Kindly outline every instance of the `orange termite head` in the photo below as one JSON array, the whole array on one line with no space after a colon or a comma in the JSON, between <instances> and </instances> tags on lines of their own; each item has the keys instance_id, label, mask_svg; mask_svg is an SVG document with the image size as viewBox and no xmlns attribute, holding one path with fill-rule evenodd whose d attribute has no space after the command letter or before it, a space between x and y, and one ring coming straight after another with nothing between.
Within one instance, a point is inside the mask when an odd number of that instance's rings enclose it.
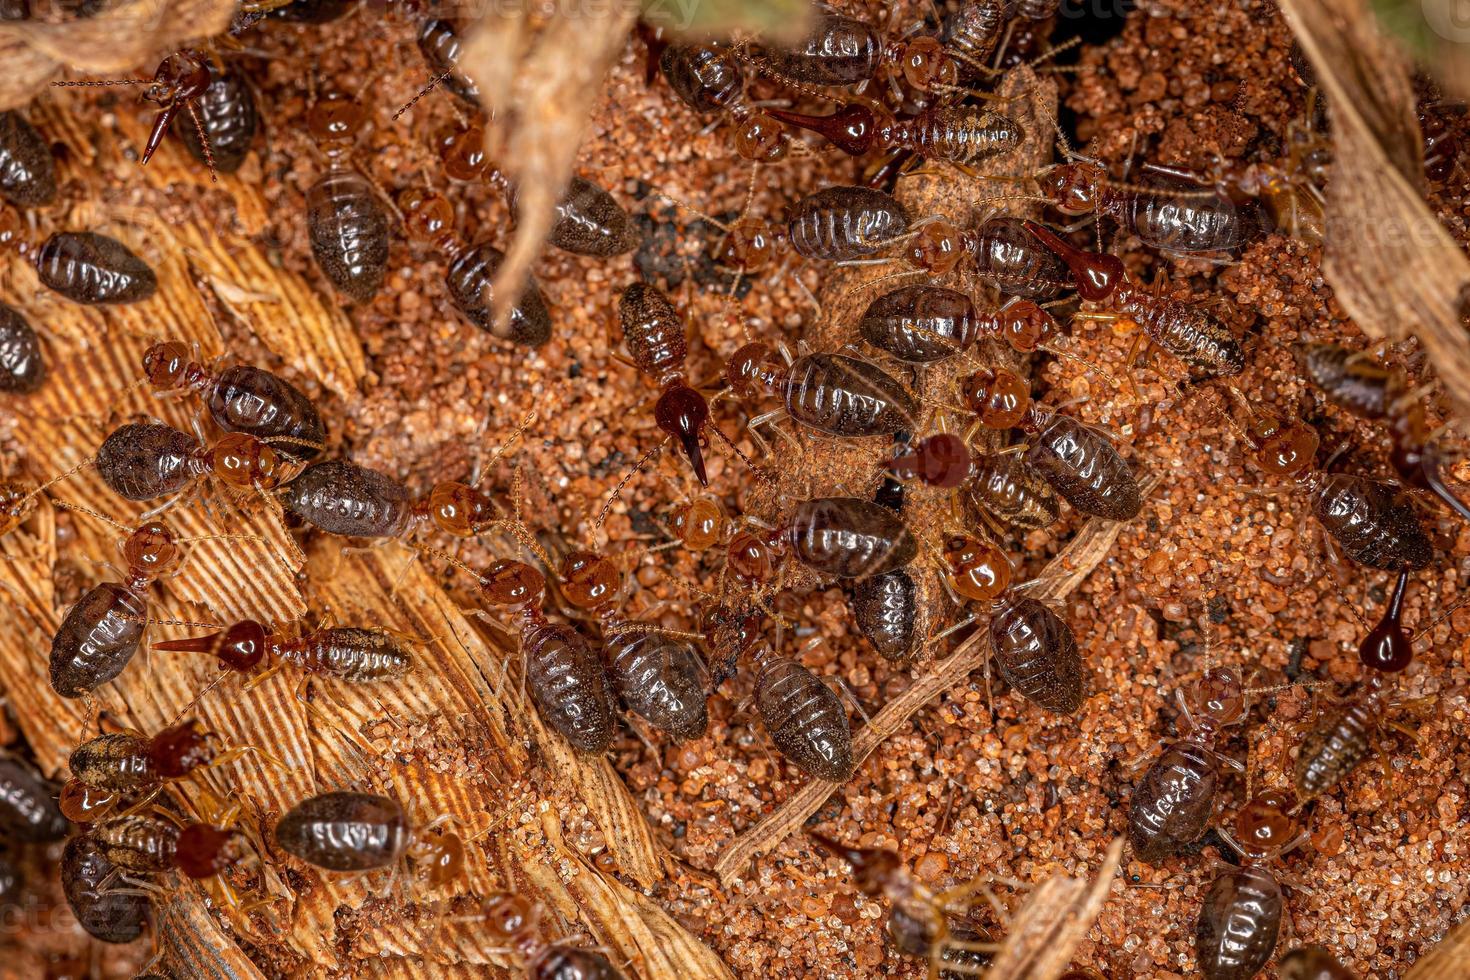
<instances>
[{"instance_id":1,"label":"orange termite head","mask_svg":"<svg viewBox=\"0 0 1470 980\"><path fill-rule=\"evenodd\" d=\"M1245 709L1245 689L1239 674L1233 669L1226 667L1212 667L1207 669L1198 682L1195 701L1194 723L1198 730L1213 732L1221 727L1235 724L1243 717Z\"/></svg>"},{"instance_id":2,"label":"orange termite head","mask_svg":"<svg viewBox=\"0 0 1470 980\"><path fill-rule=\"evenodd\" d=\"M490 498L474 487L455 481L445 481L435 485L420 506L422 513L426 513L438 528L447 533L466 538L475 533L476 529L492 520L494 515L493 503Z\"/></svg>"},{"instance_id":3,"label":"orange termite head","mask_svg":"<svg viewBox=\"0 0 1470 980\"><path fill-rule=\"evenodd\" d=\"M569 602L581 609L595 609L615 601L623 583L623 575L616 563L596 553L588 551L576 551L568 554L562 563L559 572L562 582L562 591Z\"/></svg>"},{"instance_id":4,"label":"orange termite head","mask_svg":"<svg viewBox=\"0 0 1470 980\"><path fill-rule=\"evenodd\" d=\"M1076 162L1055 166L1041 180L1042 189L1051 199L1054 207L1068 215L1090 214L1097 208L1106 178L1106 172L1100 165L1089 162Z\"/></svg>"},{"instance_id":5,"label":"orange termite head","mask_svg":"<svg viewBox=\"0 0 1470 980\"><path fill-rule=\"evenodd\" d=\"M165 574L173 568L179 557L179 549L171 532L160 523L150 522L135 529L123 545L123 556L129 570L140 577L151 581Z\"/></svg>"},{"instance_id":6,"label":"orange termite head","mask_svg":"<svg viewBox=\"0 0 1470 980\"><path fill-rule=\"evenodd\" d=\"M261 623L251 620L244 620L236 623L225 630L203 636L156 643L152 644L152 649L173 652L199 652L213 654L229 669L244 673L258 667L270 651L270 631Z\"/></svg>"},{"instance_id":7,"label":"orange termite head","mask_svg":"<svg viewBox=\"0 0 1470 980\"><path fill-rule=\"evenodd\" d=\"M1298 479L1313 466L1320 438L1311 426L1298 422L1284 422L1270 415L1257 415L1247 426L1247 436L1256 447L1258 463L1268 474Z\"/></svg>"},{"instance_id":8,"label":"orange termite head","mask_svg":"<svg viewBox=\"0 0 1470 980\"><path fill-rule=\"evenodd\" d=\"M761 389L774 390L783 371L772 350L762 343L752 342L741 347L730 357L725 369L725 378L735 392L743 397L754 397Z\"/></svg>"},{"instance_id":9,"label":"orange termite head","mask_svg":"<svg viewBox=\"0 0 1470 980\"><path fill-rule=\"evenodd\" d=\"M192 352L189 346L180 342L165 342L152 345L145 352L142 359L143 370L149 382L156 390L165 391L180 388L184 386L192 358Z\"/></svg>"},{"instance_id":10,"label":"orange termite head","mask_svg":"<svg viewBox=\"0 0 1470 980\"><path fill-rule=\"evenodd\" d=\"M826 850L845 861L852 866L854 882L863 893L870 896L878 896L900 868L899 857L892 851L848 846L817 832L809 832L810 836Z\"/></svg>"},{"instance_id":11,"label":"orange termite head","mask_svg":"<svg viewBox=\"0 0 1470 980\"><path fill-rule=\"evenodd\" d=\"M948 568L950 585L964 598L981 602L993 601L1006 592L1010 585L1013 571L1010 561L1002 549L991 542L960 534L952 534L945 540L943 552Z\"/></svg>"},{"instance_id":12,"label":"orange termite head","mask_svg":"<svg viewBox=\"0 0 1470 980\"><path fill-rule=\"evenodd\" d=\"M166 107L198 97L208 88L212 79L207 56L197 50L183 49L170 55L159 64L152 82L141 94L141 99Z\"/></svg>"},{"instance_id":13,"label":"orange termite head","mask_svg":"<svg viewBox=\"0 0 1470 980\"><path fill-rule=\"evenodd\" d=\"M155 770L165 779L176 779L212 762L218 753L220 745L219 737L208 731L196 720L189 720L159 732L149 741L148 756Z\"/></svg>"},{"instance_id":14,"label":"orange termite head","mask_svg":"<svg viewBox=\"0 0 1470 980\"><path fill-rule=\"evenodd\" d=\"M308 108L306 119L307 130L312 139L325 148L329 149L352 142L364 130L366 113L362 105L355 99L341 92L331 92L320 97Z\"/></svg>"},{"instance_id":15,"label":"orange termite head","mask_svg":"<svg viewBox=\"0 0 1470 980\"><path fill-rule=\"evenodd\" d=\"M245 837L237 831L218 828L204 823L192 823L180 830L176 846L175 859L178 869L188 878L201 879L215 876L241 860L248 854Z\"/></svg>"},{"instance_id":16,"label":"orange termite head","mask_svg":"<svg viewBox=\"0 0 1470 980\"><path fill-rule=\"evenodd\" d=\"M1034 352L1054 334L1060 330L1054 318L1049 312L1030 300L1018 299L1001 308L996 315L1002 338L1016 351L1024 353Z\"/></svg>"},{"instance_id":17,"label":"orange termite head","mask_svg":"<svg viewBox=\"0 0 1470 980\"><path fill-rule=\"evenodd\" d=\"M1297 820L1291 812L1296 803L1295 797L1287 790L1268 790L1258 794L1241 807L1236 816L1234 828L1236 840L1246 858L1264 859L1280 854L1295 838L1298 828Z\"/></svg>"},{"instance_id":18,"label":"orange termite head","mask_svg":"<svg viewBox=\"0 0 1470 980\"><path fill-rule=\"evenodd\" d=\"M486 601L494 605L539 607L545 592L545 578L537 569L524 563L511 560L497 560L486 572L481 581L481 592Z\"/></svg>"}]
</instances>

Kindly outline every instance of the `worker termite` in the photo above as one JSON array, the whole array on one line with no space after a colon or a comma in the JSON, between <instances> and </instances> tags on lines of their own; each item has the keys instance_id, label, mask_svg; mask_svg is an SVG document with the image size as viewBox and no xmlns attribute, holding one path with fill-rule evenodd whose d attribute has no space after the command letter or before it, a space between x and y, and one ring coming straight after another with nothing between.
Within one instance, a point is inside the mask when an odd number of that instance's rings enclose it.
<instances>
[{"instance_id":1,"label":"worker termite","mask_svg":"<svg viewBox=\"0 0 1470 980\"><path fill-rule=\"evenodd\" d=\"M765 725L771 741L783 755L804 772L816 778L841 783L851 778L855 767L850 726L841 699L820 678L795 659L779 655L769 644L760 641L752 658L756 673L755 699L757 711Z\"/></svg>"},{"instance_id":2,"label":"worker termite","mask_svg":"<svg viewBox=\"0 0 1470 980\"><path fill-rule=\"evenodd\" d=\"M630 709L679 741L703 736L708 722L705 685L707 672L697 652L684 635L622 615L617 608L625 587L625 576L615 561L591 551L572 551L562 561L559 573L563 596L575 607L591 612L600 621L606 644L605 657L613 686Z\"/></svg>"},{"instance_id":3,"label":"worker termite","mask_svg":"<svg viewBox=\"0 0 1470 980\"><path fill-rule=\"evenodd\" d=\"M22 314L4 303L0 303L0 392L26 394L36 391L45 379L47 372L38 337Z\"/></svg>"},{"instance_id":4,"label":"worker termite","mask_svg":"<svg viewBox=\"0 0 1470 980\"><path fill-rule=\"evenodd\" d=\"M67 819L58 807L55 797L56 789L29 766L16 757L4 756L0 758L0 828L8 839L28 843L42 843L60 840L66 836L68 828Z\"/></svg>"},{"instance_id":5,"label":"worker termite","mask_svg":"<svg viewBox=\"0 0 1470 980\"><path fill-rule=\"evenodd\" d=\"M218 180L212 149L198 110L198 102L208 91L214 79L208 56L199 50L182 49L171 54L160 63L152 79L140 78L53 82L52 86L73 87L108 85L148 85L139 98L160 106L141 156L143 166L149 162L169 130L172 122L181 109L187 110L198 134L212 181Z\"/></svg>"},{"instance_id":6,"label":"worker termite","mask_svg":"<svg viewBox=\"0 0 1470 980\"><path fill-rule=\"evenodd\" d=\"M1003 339L1029 354L1042 346L1047 338L1061 331L1051 316L1033 302L1014 298L1004 305L980 316L966 294L942 287L920 284L899 287L876 298L857 321L862 339L904 362L924 364L942 360L963 352L981 338Z\"/></svg>"},{"instance_id":7,"label":"worker termite","mask_svg":"<svg viewBox=\"0 0 1470 980\"><path fill-rule=\"evenodd\" d=\"M102 818L87 831L105 860L125 872L149 874L176 871L191 879L211 878L245 859L247 854L243 835L207 822L188 822L181 826L172 819L155 813L137 812Z\"/></svg>"},{"instance_id":8,"label":"worker termite","mask_svg":"<svg viewBox=\"0 0 1470 980\"><path fill-rule=\"evenodd\" d=\"M284 437L270 437L264 440L239 432L228 433L209 444L161 422L128 423L113 431L99 448L94 461L97 472L110 489L128 500L147 501L185 492L210 475L228 488L260 494L276 488L300 472L300 463L275 451L272 444L287 441ZM319 450L319 444L307 444Z\"/></svg>"},{"instance_id":9,"label":"worker termite","mask_svg":"<svg viewBox=\"0 0 1470 980\"><path fill-rule=\"evenodd\" d=\"M19 214L0 204L0 247L10 247L32 263L42 284L73 302L88 305L121 304L145 301L157 291L157 278L153 269L120 241L106 235L90 231L52 233L38 246L26 238Z\"/></svg>"},{"instance_id":10,"label":"worker termite","mask_svg":"<svg viewBox=\"0 0 1470 980\"><path fill-rule=\"evenodd\" d=\"M50 147L39 133L18 110L0 111L0 195L19 207L40 207L50 204L55 198L57 189L55 163Z\"/></svg>"},{"instance_id":11,"label":"worker termite","mask_svg":"<svg viewBox=\"0 0 1470 980\"><path fill-rule=\"evenodd\" d=\"M1078 249L1042 225L1027 220L1025 227L1066 262L1076 283L1078 295L1087 302L1099 305L1102 316L1126 317L1144 329L1138 340L1147 338L1195 370L1211 377L1224 377L1239 374L1245 366L1244 351L1225 325L1198 306L1146 292L1132 279L1116 256Z\"/></svg>"},{"instance_id":12,"label":"worker termite","mask_svg":"<svg viewBox=\"0 0 1470 980\"><path fill-rule=\"evenodd\" d=\"M611 194L590 180L574 175L556 205L552 226L547 233L547 243L573 254L603 258L624 254L639 246L641 235L636 223ZM456 125L438 133L435 143L446 173L452 179L489 183L505 195L515 211L518 199L512 182L485 156L485 131L478 123Z\"/></svg>"},{"instance_id":13,"label":"worker termite","mask_svg":"<svg viewBox=\"0 0 1470 980\"><path fill-rule=\"evenodd\" d=\"M871 898L887 900L889 907L885 931L893 944L900 952L927 960L930 980L983 976L998 946L986 932L958 918L952 909L975 894L979 881L936 893L902 866L897 855L891 851L848 846L814 831L810 835L827 851L850 864L856 888Z\"/></svg>"},{"instance_id":14,"label":"worker termite","mask_svg":"<svg viewBox=\"0 0 1470 980\"><path fill-rule=\"evenodd\" d=\"M1419 392L1411 390L1408 380L1401 371L1375 362L1368 355L1334 344L1309 344L1302 349L1300 358L1308 378L1324 392L1333 403L1362 418L1385 423L1393 440L1389 461L1402 482L1408 487L1432 493L1463 518L1470 521L1470 506L1445 483L1442 473L1443 460L1431 444L1432 437L1425 419L1425 407Z\"/></svg>"},{"instance_id":15,"label":"worker termite","mask_svg":"<svg viewBox=\"0 0 1470 980\"><path fill-rule=\"evenodd\" d=\"M1255 450L1257 464L1269 475L1292 479L1305 494L1315 517L1353 563L1389 571L1423 568L1433 559L1434 549L1406 496L1396 484L1365 477L1317 470L1314 459L1320 440L1314 428L1303 423L1285 421L1248 403L1243 393L1234 393L1251 413L1244 434Z\"/></svg>"},{"instance_id":16,"label":"worker termite","mask_svg":"<svg viewBox=\"0 0 1470 980\"><path fill-rule=\"evenodd\" d=\"M366 130L367 117L359 101L341 93L330 93L315 100L307 113L306 130L328 163L325 171L306 192L307 224L314 258L325 276L341 292L356 302L367 302L375 296L383 281L389 256L389 222L380 194L374 184L350 162L351 150Z\"/></svg>"},{"instance_id":17,"label":"worker termite","mask_svg":"<svg viewBox=\"0 0 1470 980\"><path fill-rule=\"evenodd\" d=\"M1218 832L1242 858L1241 866L1219 873L1206 892L1198 918L1195 938L1197 965L1206 980L1248 980L1256 975L1272 956L1279 936L1283 905L1281 886L1267 866L1304 842L1308 835L1299 829L1295 818L1296 800L1286 791L1268 790L1251 797L1237 812L1232 833L1222 829Z\"/></svg>"},{"instance_id":18,"label":"worker termite","mask_svg":"<svg viewBox=\"0 0 1470 980\"><path fill-rule=\"evenodd\" d=\"M893 434L900 431L915 431L920 415L918 402L899 381L871 362L837 353L814 353L801 356L789 365L780 363L770 349L757 342L740 347L726 364L725 377L737 394L751 398L761 390L781 397L785 411L766 414L751 421L752 427L785 416L801 424L833 436L855 438Z\"/></svg>"},{"instance_id":19,"label":"worker termite","mask_svg":"<svg viewBox=\"0 0 1470 980\"><path fill-rule=\"evenodd\" d=\"M120 872L103 854L101 846L88 835L72 837L63 852L60 867L60 879L67 901L79 923L88 934L104 942L118 944L131 942L141 936L149 919L150 904L146 896L130 892L124 893L109 886Z\"/></svg>"},{"instance_id":20,"label":"worker termite","mask_svg":"<svg viewBox=\"0 0 1470 980\"><path fill-rule=\"evenodd\" d=\"M671 88L687 106L698 113L726 113L733 121L730 133L733 147L738 155L755 163L769 163L786 157L791 142L784 129L746 97L744 69L732 46L718 41L700 43L672 44L663 49L659 58L660 69Z\"/></svg>"},{"instance_id":21,"label":"worker termite","mask_svg":"<svg viewBox=\"0 0 1470 980\"><path fill-rule=\"evenodd\" d=\"M486 898L479 913L470 920L483 923L490 938L515 956L523 964L526 980L625 980L625 975L599 951L563 943L548 944L540 934L542 907L520 895L509 892L496 892Z\"/></svg>"},{"instance_id":22,"label":"worker termite","mask_svg":"<svg viewBox=\"0 0 1470 980\"><path fill-rule=\"evenodd\" d=\"M1135 787L1129 811L1129 842L1137 859L1156 866L1185 846L1201 838L1214 818L1222 764L1243 771L1242 764L1219 753L1218 744L1222 729L1239 723L1245 714L1247 693L1237 673L1229 668L1210 667L1197 682L1195 708L1191 711L1181 688L1177 695L1184 722L1183 737L1169 744Z\"/></svg>"},{"instance_id":23,"label":"worker termite","mask_svg":"<svg viewBox=\"0 0 1470 980\"><path fill-rule=\"evenodd\" d=\"M454 208L442 195L423 189L411 189L400 195L399 204L404 216L405 227L410 237L428 244L442 254L450 263L444 280L454 305L470 322L481 329L521 346L538 347L549 341L551 329L550 315L543 295L534 280L528 280L511 314L505 334L497 333L494 320L492 287L496 273L504 259L504 253L487 241L466 248L454 230Z\"/></svg>"},{"instance_id":24,"label":"worker termite","mask_svg":"<svg viewBox=\"0 0 1470 980\"><path fill-rule=\"evenodd\" d=\"M277 374L249 365L239 364L216 370L197 361L197 352L179 341L152 345L143 355L142 366L146 379L157 393L196 393L207 408L213 421L227 432L240 432L260 440L280 439L276 444L282 453L302 460L313 457L325 442L327 431L315 406L305 394Z\"/></svg>"}]
</instances>

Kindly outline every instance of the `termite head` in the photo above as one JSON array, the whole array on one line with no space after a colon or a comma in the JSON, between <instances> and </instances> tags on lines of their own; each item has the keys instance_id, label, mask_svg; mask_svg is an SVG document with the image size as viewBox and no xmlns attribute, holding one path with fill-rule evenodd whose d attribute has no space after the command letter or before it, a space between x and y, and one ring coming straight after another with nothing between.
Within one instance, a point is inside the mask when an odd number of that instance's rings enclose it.
<instances>
[{"instance_id":1,"label":"termite head","mask_svg":"<svg viewBox=\"0 0 1470 980\"><path fill-rule=\"evenodd\" d=\"M749 275L759 273L768 265L774 255L780 234L767 222L749 217L738 220L729 225L727 233L720 245L716 257L717 263Z\"/></svg>"},{"instance_id":2,"label":"termite head","mask_svg":"<svg viewBox=\"0 0 1470 980\"><path fill-rule=\"evenodd\" d=\"M608 606L616 601L622 588L624 575L615 562L594 552L586 551L575 551L568 554L560 566L559 574L562 581L562 593L570 603L580 609L593 610Z\"/></svg>"},{"instance_id":3,"label":"termite head","mask_svg":"<svg viewBox=\"0 0 1470 980\"><path fill-rule=\"evenodd\" d=\"M676 511L672 517L672 527L687 549L697 551L704 551L716 544L722 536L726 519L724 509L717 497L712 494L702 494L694 497Z\"/></svg>"},{"instance_id":4,"label":"termite head","mask_svg":"<svg viewBox=\"0 0 1470 980\"><path fill-rule=\"evenodd\" d=\"M756 111L747 114L738 120L732 130L733 145L738 155L744 159L757 163L772 163L786 157L790 146L790 137L783 126L769 114ZM742 266L736 266L751 271L755 270Z\"/></svg>"},{"instance_id":5,"label":"termite head","mask_svg":"<svg viewBox=\"0 0 1470 980\"><path fill-rule=\"evenodd\" d=\"M1233 669L1226 667L1211 667L1205 671L1197 686L1193 718L1196 731L1212 733L1224 727L1238 723L1245 714L1245 689L1239 674Z\"/></svg>"},{"instance_id":6,"label":"termite head","mask_svg":"<svg viewBox=\"0 0 1470 980\"><path fill-rule=\"evenodd\" d=\"M982 426L990 429L1003 430L1019 426L1031 407L1031 395L1029 382L1017 373L1003 368L984 368L961 380L961 396L967 407L976 414Z\"/></svg>"},{"instance_id":7,"label":"termite head","mask_svg":"<svg viewBox=\"0 0 1470 980\"><path fill-rule=\"evenodd\" d=\"M414 240L437 245L448 237L453 235L454 221L454 208L447 198L427 188L409 188L398 195L398 204L403 217L405 233Z\"/></svg>"},{"instance_id":8,"label":"termite head","mask_svg":"<svg viewBox=\"0 0 1470 980\"><path fill-rule=\"evenodd\" d=\"M220 873L244 859L248 852L244 836L236 831L218 828L204 823L193 823L183 828L178 836L175 857L178 869L188 878L199 879L211 877Z\"/></svg>"},{"instance_id":9,"label":"termite head","mask_svg":"<svg viewBox=\"0 0 1470 980\"><path fill-rule=\"evenodd\" d=\"M926 35L912 38L901 43L891 61L899 66L906 81L915 88L923 92L947 89L958 84L958 66L938 38Z\"/></svg>"},{"instance_id":10,"label":"termite head","mask_svg":"<svg viewBox=\"0 0 1470 980\"><path fill-rule=\"evenodd\" d=\"M1392 596L1381 620L1369 633L1360 646L1360 660L1366 667L1386 673L1394 673L1406 669L1413 660L1413 632L1402 625L1403 602L1410 573L1409 569L1404 569L1400 573Z\"/></svg>"},{"instance_id":11,"label":"termite head","mask_svg":"<svg viewBox=\"0 0 1470 980\"><path fill-rule=\"evenodd\" d=\"M996 313L995 321L999 335L1013 349L1022 353L1033 353L1060 329L1054 318L1049 312L1030 300L1019 299L1009 303Z\"/></svg>"},{"instance_id":12,"label":"termite head","mask_svg":"<svg viewBox=\"0 0 1470 980\"><path fill-rule=\"evenodd\" d=\"M1079 215L1092 213L1097 208L1106 178L1106 172L1100 165L1088 162L1078 162L1055 166L1041 181L1042 188L1057 209L1068 215Z\"/></svg>"},{"instance_id":13,"label":"termite head","mask_svg":"<svg viewBox=\"0 0 1470 980\"><path fill-rule=\"evenodd\" d=\"M159 732L149 742L148 755L154 769L164 779L182 778L195 770L212 762L219 752L220 742L218 736L207 730L196 720L189 720Z\"/></svg>"},{"instance_id":14,"label":"termite head","mask_svg":"<svg viewBox=\"0 0 1470 980\"><path fill-rule=\"evenodd\" d=\"M1302 423L1288 423L1270 414L1262 413L1255 415L1246 426L1246 434L1256 448L1258 465L1269 474L1295 479L1305 474L1313 465L1320 438L1312 427Z\"/></svg>"},{"instance_id":15,"label":"termite head","mask_svg":"<svg viewBox=\"0 0 1470 980\"><path fill-rule=\"evenodd\" d=\"M901 869L898 856L892 851L848 846L822 834L810 832L811 836L825 849L851 865L854 883L866 895L873 897L882 895L887 885Z\"/></svg>"},{"instance_id":16,"label":"termite head","mask_svg":"<svg viewBox=\"0 0 1470 980\"><path fill-rule=\"evenodd\" d=\"M431 888L440 888L452 884L463 876L466 864L466 854L463 840L459 834L451 832L439 832L416 841L411 853L414 873Z\"/></svg>"},{"instance_id":17,"label":"termite head","mask_svg":"<svg viewBox=\"0 0 1470 980\"><path fill-rule=\"evenodd\" d=\"M456 481L444 481L434 486L420 508L443 532L462 537L467 537L475 533L476 529L493 520L494 516L493 504L489 497L473 487Z\"/></svg>"},{"instance_id":18,"label":"termite head","mask_svg":"<svg viewBox=\"0 0 1470 980\"><path fill-rule=\"evenodd\" d=\"M483 129L477 124L447 126L437 132L435 142L447 175L454 179L468 181L482 180L490 173L491 166L485 151L485 135Z\"/></svg>"},{"instance_id":19,"label":"termite head","mask_svg":"<svg viewBox=\"0 0 1470 980\"><path fill-rule=\"evenodd\" d=\"M945 540L943 554L947 567L949 583L956 593L967 599L980 602L995 601L1009 589L1012 577L1012 566L1004 552L992 543L963 534L952 534Z\"/></svg>"},{"instance_id":20,"label":"termite head","mask_svg":"<svg viewBox=\"0 0 1470 980\"><path fill-rule=\"evenodd\" d=\"M498 560L490 566L481 581L481 590L484 600L494 605L539 607L545 592L546 583L543 575L532 566L514 560Z\"/></svg>"},{"instance_id":21,"label":"termite head","mask_svg":"<svg viewBox=\"0 0 1470 980\"><path fill-rule=\"evenodd\" d=\"M930 222L921 228L907 246L908 261L914 268L940 275L950 272L964 255L964 239L958 228L946 221L940 220Z\"/></svg>"},{"instance_id":22,"label":"termite head","mask_svg":"<svg viewBox=\"0 0 1470 980\"><path fill-rule=\"evenodd\" d=\"M759 585L768 580L774 570L781 551L780 541L774 536L763 536L753 529L745 528L733 534L727 546L727 568L736 579L746 585Z\"/></svg>"},{"instance_id":23,"label":"termite head","mask_svg":"<svg viewBox=\"0 0 1470 980\"><path fill-rule=\"evenodd\" d=\"M907 452L902 453L887 461L886 466L898 479L907 481L917 479L930 486L952 489L963 484L970 474L971 454L963 439L951 433L940 433L920 441Z\"/></svg>"},{"instance_id":24,"label":"termite head","mask_svg":"<svg viewBox=\"0 0 1470 980\"><path fill-rule=\"evenodd\" d=\"M244 620L234 624L223 631L198 637L155 643L152 649L177 652L198 652L212 654L228 669L243 673L250 672L262 663L269 651L269 630L261 623L251 620Z\"/></svg>"},{"instance_id":25,"label":"termite head","mask_svg":"<svg viewBox=\"0 0 1470 980\"><path fill-rule=\"evenodd\" d=\"M676 381L668 385L655 406L655 420L660 429L679 440L680 445L701 485L708 485L703 453L704 437L703 430L709 418L709 406L704 396L684 383Z\"/></svg>"},{"instance_id":26,"label":"termite head","mask_svg":"<svg viewBox=\"0 0 1470 980\"><path fill-rule=\"evenodd\" d=\"M785 372L785 368L770 348L758 342L752 342L741 347L730 358L725 369L726 380L741 397L753 397L759 390L774 391Z\"/></svg>"},{"instance_id":27,"label":"termite head","mask_svg":"<svg viewBox=\"0 0 1470 980\"><path fill-rule=\"evenodd\" d=\"M142 368L149 382L157 392L180 389L186 385L192 360L192 352L189 346L180 342L166 342L152 345L145 352L142 359Z\"/></svg>"},{"instance_id":28,"label":"termite head","mask_svg":"<svg viewBox=\"0 0 1470 980\"><path fill-rule=\"evenodd\" d=\"M1262 860L1279 855L1294 841L1298 828L1297 820L1292 813L1296 803L1295 797L1286 790L1267 790L1255 796L1240 808L1235 819L1235 839L1244 857L1254 860Z\"/></svg>"},{"instance_id":29,"label":"termite head","mask_svg":"<svg viewBox=\"0 0 1470 980\"><path fill-rule=\"evenodd\" d=\"M341 92L331 92L317 99L307 111L306 126L309 136L331 157L355 141L365 128L366 113L358 101Z\"/></svg>"},{"instance_id":30,"label":"termite head","mask_svg":"<svg viewBox=\"0 0 1470 980\"><path fill-rule=\"evenodd\" d=\"M131 576L146 582L153 581L171 571L179 560L179 549L171 532L160 523L150 522L135 529L123 545L123 557Z\"/></svg>"},{"instance_id":31,"label":"termite head","mask_svg":"<svg viewBox=\"0 0 1470 980\"><path fill-rule=\"evenodd\" d=\"M199 51L184 49L168 56L158 67L152 82L142 93L141 98L165 108L196 98L204 93L212 81L207 57Z\"/></svg>"},{"instance_id":32,"label":"termite head","mask_svg":"<svg viewBox=\"0 0 1470 980\"><path fill-rule=\"evenodd\" d=\"M226 484L239 489L272 489L284 479L286 467L281 457L269 446L257 439L244 433L227 433L219 439L209 451L210 466L216 477Z\"/></svg>"},{"instance_id":33,"label":"termite head","mask_svg":"<svg viewBox=\"0 0 1470 980\"><path fill-rule=\"evenodd\" d=\"M538 935L542 910L540 906L525 897L510 893L496 893L487 897L482 907L485 926L492 940L498 945L503 944L511 947L528 957L539 951L542 945Z\"/></svg>"}]
</instances>

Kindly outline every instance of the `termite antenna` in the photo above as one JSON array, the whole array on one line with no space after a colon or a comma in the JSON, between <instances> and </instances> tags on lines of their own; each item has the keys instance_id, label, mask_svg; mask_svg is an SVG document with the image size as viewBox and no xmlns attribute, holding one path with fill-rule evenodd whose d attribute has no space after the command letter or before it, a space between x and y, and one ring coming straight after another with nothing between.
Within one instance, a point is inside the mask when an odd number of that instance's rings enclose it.
<instances>
[{"instance_id":1,"label":"termite antenna","mask_svg":"<svg viewBox=\"0 0 1470 980\"><path fill-rule=\"evenodd\" d=\"M451 70L446 70L435 76L416 94L393 114L390 121L395 122L415 105L419 101L427 95L452 74Z\"/></svg>"}]
</instances>

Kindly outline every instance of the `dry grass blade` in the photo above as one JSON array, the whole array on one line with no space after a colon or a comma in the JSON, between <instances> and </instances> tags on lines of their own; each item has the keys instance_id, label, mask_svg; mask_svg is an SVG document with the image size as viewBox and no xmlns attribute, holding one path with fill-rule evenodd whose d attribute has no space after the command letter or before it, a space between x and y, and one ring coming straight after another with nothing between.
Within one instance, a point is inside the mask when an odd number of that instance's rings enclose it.
<instances>
[{"instance_id":1,"label":"dry grass blade","mask_svg":"<svg viewBox=\"0 0 1470 980\"><path fill-rule=\"evenodd\" d=\"M965 640L950 657L936 663L900 695L887 703L853 738L853 755L859 764L933 698L962 682L990 656L986 633L982 630ZM712 869L724 885L743 874L751 861L778 845L784 838L797 831L841 784L811 779L773 812L733 842ZM1121 524L1094 519L1087 523L1072 542L1047 565L1027 594L1042 601L1056 601L1068 595L1108 554L1121 529ZM1139 482L1145 497L1160 483L1160 477L1150 471Z\"/></svg>"},{"instance_id":2,"label":"dry grass blade","mask_svg":"<svg viewBox=\"0 0 1470 980\"><path fill-rule=\"evenodd\" d=\"M1404 980L1459 980L1465 976L1470 960L1470 921L1464 921L1454 929L1426 955L1419 960L1404 976Z\"/></svg>"},{"instance_id":3,"label":"dry grass blade","mask_svg":"<svg viewBox=\"0 0 1470 980\"><path fill-rule=\"evenodd\" d=\"M1425 205L1420 192L1423 166L1408 64L1379 29L1364 0L1280 0L1282 10L1308 58L1329 101L1335 146L1334 161L1327 197L1327 233L1323 269L1340 302L1366 334L1396 338L1415 334L1430 356L1460 417L1470 417L1470 346L1463 318L1470 299L1470 260Z\"/></svg>"},{"instance_id":4,"label":"dry grass blade","mask_svg":"<svg viewBox=\"0 0 1470 980\"><path fill-rule=\"evenodd\" d=\"M552 17L538 28L518 12L489 12L468 37L461 63L463 73L475 81L488 104L498 108L486 135L489 158L499 162L516 186L518 223L492 287L496 336L508 336L510 314L553 222L556 205L570 179L578 147L595 103L604 97L606 71L625 44L637 10L625 4L575 6L572 13Z\"/></svg>"},{"instance_id":5,"label":"dry grass blade","mask_svg":"<svg viewBox=\"0 0 1470 980\"><path fill-rule=\"evenodd\" d=\"M0 78L0 110L21 106L36 95L65 68L79 74L117 74L162 57L189 40L217 35L226 30L235 11L235 0L127 0L84 19L55 24L38 21L0 22L0 63L6 67Z\"/></svg>"},{"instance_id":6,"label":"dry grass blade","mask_svg":"<svg viewBox=\"0 0 1470 980\"><path fill-rule=\"evenodd\" d=\"M1112 842L1094 879L1076 878L1063 874L1053 875L1034 889L1008 925L1002 948L985 973L987 980L1052 980L1065 971L1077 946L1091 929L1113 885L1123 850L1123 837Z\"/></svg>"}]
</instances>

